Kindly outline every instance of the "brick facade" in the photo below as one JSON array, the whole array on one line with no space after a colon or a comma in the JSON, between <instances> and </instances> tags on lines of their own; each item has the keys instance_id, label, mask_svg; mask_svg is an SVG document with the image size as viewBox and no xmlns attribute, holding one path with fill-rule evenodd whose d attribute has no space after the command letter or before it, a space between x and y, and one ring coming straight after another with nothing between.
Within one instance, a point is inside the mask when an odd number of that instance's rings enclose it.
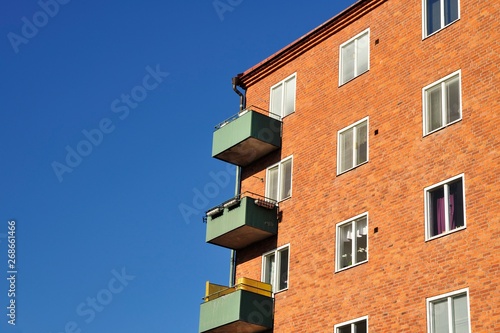
<instances>
[{"instance_id":1,"label":"brick facade","mask_svg":"<svg viewBox=\"0 0 500 333\"><path fill-rule=\"evenodd\" d=\"M261 279L262 253L290 243L289 288L275 295L274 332L333 332L333 325L368 315L369 333L404 332L427 332L426 298L469 287L471 332L500 332L500 187L498 179L500 164L498 126L500 118L500 1L460 0L460 20L426 38L422 38L422 0L360 1L307 36L312 42L296 42L243 74L242 80L247 86L247 104L269 110L270 87L296 72L296 112L283 119L282 148L243 169L242 192L249 191L264 195L266 168L288 156L293 155L293 174L292 197L279 203L281 215L278 235L238 251L236 276ZM464 180L466 228L428 241L425 236L424 188L461 174ZM458 70L461 76L462 120L428 135L423 135L422 88ZM336 272L336 224L363 213L368 213L368 262ZM368 135L369 155L368 162L337 176L337 132L365 117L369 119ZM370 70L339 87L339 46L369 27Z\"/></svg>"}]
</instances>

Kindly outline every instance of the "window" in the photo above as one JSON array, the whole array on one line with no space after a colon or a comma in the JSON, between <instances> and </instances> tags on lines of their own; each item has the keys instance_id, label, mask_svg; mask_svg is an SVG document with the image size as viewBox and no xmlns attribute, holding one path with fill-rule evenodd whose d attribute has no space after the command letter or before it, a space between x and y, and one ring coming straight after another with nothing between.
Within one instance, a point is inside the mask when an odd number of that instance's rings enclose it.
<instances>
[{"instance_id":1,"label":"window","mask_svg":"<svg viewBox=\"0 0 500 333\"><path fill-rule=\"evenodd\" d=\"M351 321L335 325L334 330L335 333L367 333L368 331L368 319L367 317L363 317Z\"/></svg>"},{"instance_id":2,"label":"window","mask_svg":"<svg viewBox=\"0 0 500 333\"><path fill-rule=\"evenodd\" d=\"M368 159L368 117L338 132L338 150L337 173L339 174L349 170L367 161Z\"/></svg>"},{"instance_id":3,"label":"window","mask_svg":"<svg viewBox=\"0 0 500 333\"><path fill-rule=\"evenodd\" d=\"M460 70L428 86L423 89L423 107L424 105L423 115L424 135L426 135L460 120L461 120L461 105Z\"/></svg>"},{"instance_id":4,"label":"window","mask_svg":"<svg viewBox=\"0 0 500 333\"><path fill-rule=\"evenodd\" d=\"M296 81L296 74L294 74L277 84L271 87L270 102L270 116L278 119L282 118L290 114L295 112Z\"/></svg>"},{"instance_id":5,"label":"window","mask_svg":"<svg viewBox=\"0 0 500 333\"><path fill-rule=\"evenodd\" d=\"M367 237L368 231L368 227L367 223L368 217L366 213L349 220L338 224L336 228L336 237L337 241L336 254L336 265L337 271L349 267L368 261L368 241Z\"/></svg>"},{"instance_id":6,"label":"window","mask_svg":"<svg viewBox=\"0 0 500 333\"><path fill-rule=\"evenodd\" d=\"M342 85L365 72L369 70L369 29L366 30L340 46L340 55L339 78L339 85Z\"/></svg>"},{"instance_id":7,"label":"window","mask_svg":"<svg viewBox=\"0 0 500 333\"><path fill-rule=\"evenodd\" d=\"M459 19L459 0L423 0L423 16L424 20L423 25L424 33L424 38L438 31Z\"/></svg>"},{"instance_id":8,"label":"window","mask_svg":"<svg viewBox=\"0 0 500 333\"><path fill-rule=\"evenodd\" d=\"M468 288L455 292L427 299L428 333L470 333L469 311Z\"/></svg>"},{"instance_id":9,"label":"window","mask_svg":"<svg viewBox=\"0 0 500 333\"><path fill-rule=\"evenodd\" d=\"M289 254L289 245L286 245L266 254L263 255L262 274L262 280L263 282L271 284L273 288L273 292L281 291L288 288Z\"/></svg>"},{"instance_id":10,"label":"window","mask_svg":"<svg viewBox=\"0 0 500 333\"><path fill-rule=\"evenodd\" d=\"M277 164L267 169L266 178L266 198L272 199L276 201L281 201L287 198L291 197L292 187L292 167L293 157L288 158L283 160Z\"/></svg>"},{"instance_id":11,"label":"window","mask_svg":"<svg viewBox=\"0 0 500 333\"><path fill-rule=\"evenodd\" d=\"M465 227L465 205L464 186L463 175L460 175L444 182L425 189L426 230L426 238L429 239L444 234L458 230Z\"/></svg>"}]
</instances>

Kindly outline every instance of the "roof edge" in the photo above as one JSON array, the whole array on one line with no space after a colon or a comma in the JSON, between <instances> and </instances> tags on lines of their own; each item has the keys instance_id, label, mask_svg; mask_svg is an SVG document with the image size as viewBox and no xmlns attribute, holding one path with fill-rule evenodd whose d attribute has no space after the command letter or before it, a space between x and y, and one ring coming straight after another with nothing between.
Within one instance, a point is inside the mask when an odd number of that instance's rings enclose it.
<instances>
[{"instance_id":1,"label":"roof edge","mask_svg":"<svg viewBox=\"0 0 500 333\"><path fill-rule=\"evenodd\" d=\"M360 0L313 30L283 48L279 51L242 73L237 75L241 81L242 86L247 88L259 81L266 76L275 71L339 31L388 0Z\"/></svg>"}]
</instances>

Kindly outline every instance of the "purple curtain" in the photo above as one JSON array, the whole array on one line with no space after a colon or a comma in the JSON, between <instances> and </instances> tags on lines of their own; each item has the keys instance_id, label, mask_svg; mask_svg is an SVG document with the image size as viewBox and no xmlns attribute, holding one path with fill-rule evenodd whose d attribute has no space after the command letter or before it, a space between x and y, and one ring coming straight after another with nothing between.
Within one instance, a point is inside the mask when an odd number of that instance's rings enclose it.
<instances>
[{"instance_id":1,"label":"purple curtain","mask_svg":"<svg viewBox=\"0 0 500 333\"><path fill-rule=\"evenodd\" d=\"M437 235L442 233L446 231L445 218L445 208L444 197L439 197L441 198L437 198L436 207L436 225L437 229L435 235Z\"/></svg>"}]
</instances>

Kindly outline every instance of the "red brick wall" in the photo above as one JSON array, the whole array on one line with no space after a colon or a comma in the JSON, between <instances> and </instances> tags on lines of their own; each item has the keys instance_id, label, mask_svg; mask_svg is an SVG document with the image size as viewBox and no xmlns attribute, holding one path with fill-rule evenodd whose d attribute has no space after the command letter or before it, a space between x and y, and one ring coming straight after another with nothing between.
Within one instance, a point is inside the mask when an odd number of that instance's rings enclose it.
<instances>
[{"instance_id":1,"label":"red brick wall","mask_svg":"<svg viewBox=\"0 0 500 333\"><path fill-rule=\"evenodd\" d=\"M426 298L469 287L471 332L500 332L500 189L498 177L500 164L498 127L500 118L500 1L461 0L460 20L432 36L422 40L422 0L388 1L379 7L249 88L247 92L248 103L269 110L269 88L296 71L297 75L296 112L283 120L283 146L281 151L272 154L244 169L242 190L264 194L265 169L282 158L293 155L293 197L279 204L282 215L278 236L238 252L237 275L260 279L262 254L284 244L290 244L289 290L276 294L275 332L332 332L335 324L368 315L369 333L402 332L426 332ZM465 182L466 210L466 229L426 242L424 231L424 188L463 173ZM462 120L424 138L422 132L422 88L459 69L462 77ZM365 212L369 214L368 225L369 259L367 263L335 273L335 224ZM336 176L337 132L341 129L369 115L369 162L341 175ZM339 45L369 27L370 31L370 70L343 86L338 86Z\"/></svg>"}]
</instances>

